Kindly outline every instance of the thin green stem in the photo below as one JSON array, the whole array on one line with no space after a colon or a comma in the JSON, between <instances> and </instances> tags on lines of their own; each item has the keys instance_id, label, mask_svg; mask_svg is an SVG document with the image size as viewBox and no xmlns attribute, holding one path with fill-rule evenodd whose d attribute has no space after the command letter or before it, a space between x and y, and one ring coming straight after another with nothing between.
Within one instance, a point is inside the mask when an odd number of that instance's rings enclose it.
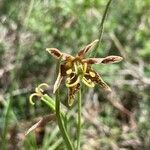
<instances>
[{"instance_id":1,"label":"thin green stem","mask_svg":"<svg viewBox=\"0 0 150 150\"><path fill-rule=\"evenodd\" d=\"M80 150L80 144L81 130L81 88L78 93L78 118L77 131L77 150Z\"/></svg>"},{"instance_id":2,"label":"thin green stem","mask_svg":"<svg viewBox=\"0 0 150 150\"><path fill-rule=\"evenodd\" d=\"M28 21L34 6L34 0L31 0L28 8L27 13L24 20L24 25L27 25Z\"/></svg>"},{"instance_id":3,"label":"thin green stem","mask_svg":"<svg viewBox=\"0 0 150 150\"><path fill-rule=\"evenodd\" d=\"M56 103L55 102L51 97L46 94L44 94L41 98L41 99L45 104L49 106L50 109L54 112L56 112L56 108L55 107ZM60 112L62 117L65 118L66 117L64 111L62 111Z\"/></svg>"},{"instance_id":4,"label":"thin green stem","mask_svg":"<svg viewBox=\"0 0 150 150\"><path fill-rule=\"evenodd\" d=\"M55 107L56 109L56 114L59 128L63 138L65 142L66 146L68 150L74 150L73 146L68 135L65 127L63 121L62 116L60 112L60 103L59 90L57 90L56 95L56 103Z\"/></svg>"},{"instance_id":5,"label":"thin green stem","mask_svg":"<svg viewBox=\"0 0 150 150\"><path fill-rule=\"evenodd\" d=\"M44 103L45 103L51 108L54 113L55 111L55 104L53 99L51 98L46 94L42 96L41 99Z\"/></svg>"},{"instance_id":6,"label":"thin green stem","mask_svg":"<svg viewBox=\"0 0 150 150\"><path fill-rule=\"evenodd\" d=\"M105 22L108 11L109 8L112 0L109 0L107 4L103 15L102 18L100 25L99 36L98 37L99 41L96 48L95 47L95 52L94 56L96 56L98 47L99 47L102 37L104 28L104 22Z\"/></svg>"}]
</instances>

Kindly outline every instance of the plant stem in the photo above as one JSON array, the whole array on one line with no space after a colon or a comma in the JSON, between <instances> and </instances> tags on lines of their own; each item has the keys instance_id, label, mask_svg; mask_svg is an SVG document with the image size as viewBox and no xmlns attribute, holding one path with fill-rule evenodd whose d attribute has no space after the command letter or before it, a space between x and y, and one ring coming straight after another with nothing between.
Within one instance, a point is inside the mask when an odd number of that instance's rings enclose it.
<instances>
[{"instance_id":1,"label":"plant stem","mask_svg":"<svg viewBox=\"0 0 150 150\"><path fill-rule=\"evenodd\" d=\"M57 90L56 95L56 105L55 106L56 110L56 114L59 128L63 138L65 142L66 146L68 150L74 150L73 146L68 135L63 122L62 116L60 112L60 103L59 90Z\"/></svg>"},{"instance_id":2,"label":"plant stem","mask_svg":"<svg viewBox=\"0 0 150 150\"><path fill-rule=\"evenodd\" d=\"M106 7L105 8L104 15L103 13L102 19L100 25L99 36L98 37L99 41L95 49L95 51L94 58L96 56L98 47L99 47L102 37L104 28L104 22L105 22L108 11L109 8L112 1L113 0L109 0L107 3Z\"/></svg>"},{"instance_id":3,"label":"plant stem","mask_svg":"<svg viewBox=\"0 0 150 150\"><path fill-rule=\"evenodd\" d=\"M31 0L28 8L27 13L24 20L24 25L27 25L28 22L32 11L34 6L34 0Z\"/></svg>"},{"instance_id":4,"label":"plant stem","mask_svg":"<svg viewBox=\"0 0 150 150\"><path fill-rule=\"evenodd\" d=\"M56 112L56 108L55 107L56 103L55 102L51 97L46 94L42 96L41 99L45 104L49 106L50 109L54 112ZM61 116L64 118L66 117L64 111L60 111Z\"/></svg>"},{"instance_id":5,"label":"plant stem","mask_svg":"<svg viewBox=\"0 0 150 150\"><path fill-rule=\"evenodd\" d=\"M44 96L40 99L45 103L51 108L54 113L55 111L55 103L53 99L46 94L44 95L42 95Z\"/></svg>"},{"instance_id":6,"label":"plant stem","mask_svg":"<svg viewBox=\"0 0 150 150\"><path fill-rule=\"evenodd\" d=\"M77 150L80 150L80 143L81 129L81 88L78 93L78 118L77 131Z\"/></svg>"}]
</instances>

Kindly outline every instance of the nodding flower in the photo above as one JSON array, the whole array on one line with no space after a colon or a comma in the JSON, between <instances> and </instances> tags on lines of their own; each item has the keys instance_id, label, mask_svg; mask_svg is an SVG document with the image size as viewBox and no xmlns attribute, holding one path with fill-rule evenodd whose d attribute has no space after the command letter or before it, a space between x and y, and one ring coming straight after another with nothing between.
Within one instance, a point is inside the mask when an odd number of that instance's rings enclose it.
<instances>
[{"instance_id":1,"label":"nodding flower","mask_svg":"<svg viewBox=\"0 0 150 150\"><path fill-rule=\"evenodd\" d=\"M122 59L122 57L118 56L108 56L104 58L85 58L85 54L91 50L95 45L98 41L99 40L96 40L86 46L78 52L76 56L73 56L62 52L56 48L47 48L46 51L48 51L51 55L57 59L61 59L63 61L62 62L59 67L59 70L57 78L54 85L53 92L54 94L59 87L62 80L65 79L65 83L68 88L68 103L70 107L73 103L75 98L75 96L78 91L80 87L81 82L85 84L85 85L89 87L94 87L96 83L97 84L103 89L109 91L111 91L110 87L103 81L101 77L97 72L93 70L91 66L94 64L108 64L120 62Z\"/></svg>"}]
</instances>

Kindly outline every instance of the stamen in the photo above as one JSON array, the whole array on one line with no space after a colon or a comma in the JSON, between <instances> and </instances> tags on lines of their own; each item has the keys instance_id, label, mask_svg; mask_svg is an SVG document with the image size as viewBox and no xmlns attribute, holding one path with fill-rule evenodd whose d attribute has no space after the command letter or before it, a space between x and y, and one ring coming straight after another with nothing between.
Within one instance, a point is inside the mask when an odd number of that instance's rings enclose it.
<instances>
[{"instance_id":1,"label":"stamen","mask_svg":"<svg viewBox=\"0 0 150 150\"><path fill-rule=\"evenodd\" d=\"M69 76L66 80L67 83L70 83L71 79Z\"/></svg>"},{"instance_id":2,"label":"stamen","mask_svg":"<svg viewBox=\"0 0 150 150\"><path fill-rule=\"evenodd\" d=\"M74 63L75 73L78 74L78 70L77 65L78 64Z\"/></svg>"},{"instance_id":3,"label":"stamen","mask_svg":"<svg viewBox=\"0 0 150 150\"><path fill-rule=\"evenodd\" d=\"M83 72L86 73L87 69L87 63L84 63L83 68Z\"/></svg>"},{"instance_id":4,"label":"stamen","mask_svg":"<svg viewBox=\"0 0 150 150\"><path fill-rule=\"evenodd\" d=\"M66 82L69 83L70 83L73 78L75 78L75 74L73 72L71 77L71 74L68 78L67 76Z\"/></svg>"},{"instance_id":5,"label":"stamen","mask_svg":"<svg viewBox=\"0 0 150 150\"><path fill-rule=\"evenodd\" d=\"M95 86L94 82L92 82L89 78L88 80L84 77L83 76L82 81L83 83L89 87L94 87Z\"/></svg>"},{"instance_id":6,"label":"stamen","mask_svg":"<svg viewBox=\"0 0 150 150\"><path fill-rule=\"evenodd\" d=\"M89 73L91 77L95 77L96 75L94 72L90 71Z\"/></svg>"},{"instance_id":7,"label":"stamen","mask_svg":"<svg viewBox=\"0 0 150 150\"><path fill-rule=\"evenodd\" d=\"M72 73L72 69L68 69L66 72L68 75Z\"/></svg>"},{"instance_id":8,"label":"stamen","mask_svg":"<svg viewBox=\"0 0 150 150\"><path fill-rule=\"evenodd\" d=\"M68 87L72 87L76 85L80 82L80 78L78 77L76 81L70 84L68 83L66 83L67 88Z\"/></svg>"}]
</instances>

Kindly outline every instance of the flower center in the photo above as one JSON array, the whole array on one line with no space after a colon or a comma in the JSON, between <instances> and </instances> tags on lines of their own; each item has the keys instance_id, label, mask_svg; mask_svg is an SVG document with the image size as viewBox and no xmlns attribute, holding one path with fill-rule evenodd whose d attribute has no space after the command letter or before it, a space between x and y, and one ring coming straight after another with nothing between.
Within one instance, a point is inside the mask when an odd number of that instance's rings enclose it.
<instances>
[{"instance_id":1,"label":"flower center","mask_svg":"<svg viewBox=\"0 0 150 150\"><path fill-rule=\"evenodd\" d=\"M77 61L77 62L74 63L74 68L75 74L76 74L81 77L83 77L86 72L87 68L87 63L83 63L83 64Z\"/></svg>"},{"instance_id":2,"label":"flower center","mask_svg":"<svg viewBox=\"0 0 150 150\"><path fill-rule=\"evenodd\" d=\"M78 84L83 78L87 70L87 63L81 63L80 61L76 61L73 63L73 67L67 70L66 73L68 76L66 82L67 87L72 87Z\"/></svg>"}]
</instances>

